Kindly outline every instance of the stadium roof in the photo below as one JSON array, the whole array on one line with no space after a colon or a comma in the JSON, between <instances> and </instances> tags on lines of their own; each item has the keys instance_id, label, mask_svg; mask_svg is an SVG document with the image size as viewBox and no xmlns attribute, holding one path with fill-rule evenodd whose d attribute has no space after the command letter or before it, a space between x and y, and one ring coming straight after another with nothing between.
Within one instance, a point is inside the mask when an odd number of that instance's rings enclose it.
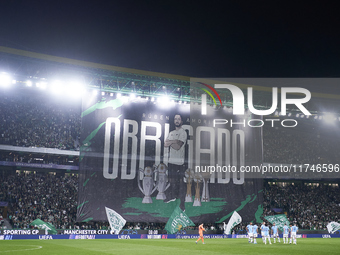
<instances>
[{"instance_id":1,"label":"stadium roof","mask_svg":"<svg viewBox=\"0 0 340 255\"><path fill-rule=\"evenodd\" d=\"M189 100L196 96L190 87L190 77L186 76L154 72L113 66L89 62L54 56L17 49L0 46L0 71L4 71L15 75L23 80L28 78L35 79L58 77L58 79L65 79L76 76L81 76L85 83L91 88L97 88L107 92L118 92L129 93L133 92L140 95L149 96L155 96L165 94L171 95L179 100ZM340 113L339 101L340 97L340 87L337 85L338 79L334 78L327 79L331 82L328 85L317 83L318 78L310 78L312 82L309 84L308 88L312 93L312 100L308 103L307 107L312 112L329 111ZM254 105L261 108L268 108L271 106L272 94L272 84L261 86L252 86L256 92L254 100ZM230 92L223 90L220 94L224 105L228 106L232 105L232 97ZM205 83L212 84L217 83L216 79L204 79ZM238 86L246 93L246 89L249 85L238 83Z\"/></svg>"}]
</instances>

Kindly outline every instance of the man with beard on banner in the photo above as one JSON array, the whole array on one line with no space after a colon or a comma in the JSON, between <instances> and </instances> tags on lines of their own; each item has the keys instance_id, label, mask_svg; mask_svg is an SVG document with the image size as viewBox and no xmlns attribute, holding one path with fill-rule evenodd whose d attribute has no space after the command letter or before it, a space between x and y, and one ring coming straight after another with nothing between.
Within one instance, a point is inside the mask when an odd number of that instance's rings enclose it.
<instances>
[{"instance_id":1,"label":"man with beard on banner","mask_svg":"<svg viewBox=\"0 0 340 255\"><path fill-rule=\"evenodd\" d=\"M169 148L168 173L169 180L170 184L170 194L164 202L168 202L173 201L178 198L181 198L180 209L185 210L185 206L184 199L185 195L183 178L186 169L185 160L185 147L187 139L187 135L186 131L182 128L183 120L181 114L176 114L174 117L175 130L171 131L165 141L164 147Z\"/></svg>"}]
</instances>

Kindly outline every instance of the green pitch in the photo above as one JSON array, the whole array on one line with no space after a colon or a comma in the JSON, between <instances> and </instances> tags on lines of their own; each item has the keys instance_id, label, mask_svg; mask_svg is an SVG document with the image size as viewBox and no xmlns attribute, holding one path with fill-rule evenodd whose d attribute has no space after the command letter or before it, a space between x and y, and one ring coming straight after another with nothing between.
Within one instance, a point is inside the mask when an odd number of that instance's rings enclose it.
<instances>
[{"instance_id":1,"label":"green pitch","mask_svg":"<svg viewBox=\"0 0 340 255\"><path fill-rule=\"evenodd\" d=\"M309 239L297 239L297 245L289 244L278 243L270 245L264 245L260 238L257 245L252 244L248 244L247 239L205 239L205 244L200 243L196 245L194 239L181 240L177 239L149 240L145 239L117 240L112 239L98 240L18 240L0 241L0 254L30 254L34 255L43 254L54 254L58 255L75 254L81 254L83 255L92 254L163 254L179 255L182 254L188 255L201 254L283 254L287 255L300 254L312 255L315 254L338 254L340 249L340 239L330 239L313 238Z\"/></svg>"}]
</instances>

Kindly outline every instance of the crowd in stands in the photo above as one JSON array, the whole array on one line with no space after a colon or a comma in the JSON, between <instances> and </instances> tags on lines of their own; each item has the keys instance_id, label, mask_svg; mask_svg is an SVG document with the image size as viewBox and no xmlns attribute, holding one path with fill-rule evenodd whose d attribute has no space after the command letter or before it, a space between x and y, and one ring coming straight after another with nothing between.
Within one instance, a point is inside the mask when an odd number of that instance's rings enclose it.
<instances>
[{"instance_id":1,"label":"crowd in stands","mask_svg":"<svg viewBox=\"0 0 340 255\"><path fill-rule=\"evenodd\" d=\"M43 154L24 152L2 151L1 150L0 157L0 161L6 161L23 163L40 164L49 164L66 165L70 165L79 166L79 157L77 156L59 155L47 154Z\"/></svg>"},{"instance_id":2,"label":"crowd in stands","mask_svg":"<svg viewBox=\"0 0 340 255\"><path fill-rule=\"evenodd\" d=\"M264 215L275 215L271 208L281 208L285 212L287 212L290 222L297 223L298 226L303 229L318 230L324 230L329 222L334 221L338 221L340 216L340 193L339 187L334 187L326 185L313 186L301 185L293 185L281 186L273 185L271 186L267 186L264 191Z\"/></svg>"},{"instance_id":3,"label":"crowd in stands","mask_svg":"<svg viewBox=\"0 0 340 255\"><path fill-rule=\"evenodd\" d=\"M108 222L98 222L76 223L78 179L77 175L71 175L59 176L51 174L26 174L20 173L1 178L0 191L0 201L6 201L9 203L8 210L8 218L13 228L21 228L19 229L31 228L29 225L32 221L38 218L51 223L58 229L108 229ZM340 197L339 186L335 187L321 184L318 187L314 186L307 186L301 182L297 185L290 184L285 186L271 185L266 184L264 189L263 216L274 215L273 208L279 208L286 212L288 218L291 223L297 223L300 229L319 230L325 230L327 225L331 221L338 221L340 213ZM164 229L165 223L136 223L128 222L124 229L149 230ZM221 230L224 225L211 223L213 224L205 224L207 229L212 230ZM234 231L238 233L245 233L246 221L236 227ZM197 227L189 227L192 230Z\"/></svg>"},{"instance_id":4,"label":"crowd in stands","mask_svg":"<svg viewBox=\"0 0 340 255\"><path fill-rule=\"evenodd\" d=\"M0 212L0 227L2 227L4 223L4 220L2 215Z\"/></svg>"},{"instance_id":5,"label":"crowd in stands","mask_svg":"<svg viewBox=\"0 0 340 255\"><path fill-rule=\"evenodd\" d=\"M1 95L0 106L0 145L10 145L24 147L31 147L54 148L65 150L79 150L79 142L81 121L80 116L81 112L80 105L67 105L59 100L53 100L41 96L30 96L19 94ZM98 222L76 223L78 177L69 175L59 176L48 174L42 175L26 174L16 174L1 178L0 187L0 200L9 202L8 218L13 228L30 228L29 223L38 218L51 223L59 229L80 228L108 228L107 222ZM288 216L291 222L296 222L301 229L325 229L328 221L337 221L340 214L340 196L339 188L322 185L317 187L302 185L291 185L285 186L269 185L264 188L264 216L273 215L272 208L281 208ZM312 164L337 163L340 157L339 142L339 135L335 136L325 130L305 126L296 129L286 128L263 128L264 162L275 163ZM68 156L47 156L41 161L36 161L34 156L12 152L0 151L0 161L53 164L67 164L78 165L78 159L69 160ZM132 229L164 229L164 224L128 223L125 228ZM236 227L235 231L245 231L246 222ZM219 229L221 225L209 224L209 229Z\"/></svg>"},{"instance_id":6,"label":"crowd in stands","mask_svg":"<svg viewBox=\"0 0 340 255\"><path fill-rule=\"evenodd\" d=\"M306 123L300 123L300 127L293 128L264 128L263 133L263 144L264 162L272 163L297 164L331 164L338 163L338 159L340 158L340 152L339 148L340 138L338 133L333 130L317 128L306 125ZM307 122L312 120L304 120Z\"/></svg>"},{"instance_id":7,"label":"crowd in stands","mask_svg":"<svg viewBox=\"0 0 340 255\"><path fill-rule=\"evenodd\" d=\"M1 95L0 106L0 144L27 147L38 147L53 148L69 150L74 150L79 149L78 139L80 132L80 104L76 105L65 105L64 99L58 100L44 97L43 94L28 95L25 92L7 95Z\"/></svg>"},{"instance_id":8,"label":"crowd in stands","mask_svg":"<svg viewBox=\"0 0 340 255\"><path fill-rule=\"evenodd\" d=\"M79 150L79 142L81 122L81 106L80 102L66 104L65 100L52 99L39 94L15 93L17 94L0 94L0 144L28 147L35 147L54 148L70 150ZM275 163L297 164L302 163L314 164L335 163L340 156L340 150L337 149L340 141L340 137L335 130L319 128L323 125L320 121L313 123L314 119L300 120L297 128L271 127L264 126L263 134L264 162Z\"/></svg>"},{"instance_id":9,"label":"crowd in stands","mask_svg":"<svg viewBox=\"0 0 340 255\"><path fill-rule=\"evenodd\" d=\"M60 177L50 174L41 175L29 174L15 174L1 179L0 190L0 201L6 201L9 203L8 218L13 228L22 228L20 229L30 228L29 224L33 221L38 218L44 221L52 223L57 228L63 229L73 227L75 222L78 182L78 178L74 176L66 176Z\"/></svg>"}]
</instances>

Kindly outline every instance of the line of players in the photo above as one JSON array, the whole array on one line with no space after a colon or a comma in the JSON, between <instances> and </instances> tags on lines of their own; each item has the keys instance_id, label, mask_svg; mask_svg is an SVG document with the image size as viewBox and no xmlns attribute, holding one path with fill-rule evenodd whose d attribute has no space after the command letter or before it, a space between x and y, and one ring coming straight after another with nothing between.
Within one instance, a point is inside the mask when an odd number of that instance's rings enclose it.
<instances>
[{"instance_id":1,"label":"line of players","mask_svg":"<svg viewBox=\"0 0 340 255\"><path fill-rule=\"evenodd\" d=\"M298 228L295 223L293 227L291 224L289 228L286 224L285 224L283 228L283 242L284 244L288 244L288 237L290 234L290 238L289 245L293 242L296 246L296 237L298 230ZM253 226L252 221L251 223L247 225L248 241L250 243L251 243L257 244L256 237L257 239L258 231L258 227L255 223ZM270 230L268 225L267 227L265 222L263 222L260 228L261 232L262 240L264 244L267 244L267 239L269 244L272 244L270 238ZM271 233L274 240L274 243L276 243L276 237L278 240L278 242L280 242L279 231L277 226L276 226L274 222L271 228Z\"/></svg>"}]
</instances>

